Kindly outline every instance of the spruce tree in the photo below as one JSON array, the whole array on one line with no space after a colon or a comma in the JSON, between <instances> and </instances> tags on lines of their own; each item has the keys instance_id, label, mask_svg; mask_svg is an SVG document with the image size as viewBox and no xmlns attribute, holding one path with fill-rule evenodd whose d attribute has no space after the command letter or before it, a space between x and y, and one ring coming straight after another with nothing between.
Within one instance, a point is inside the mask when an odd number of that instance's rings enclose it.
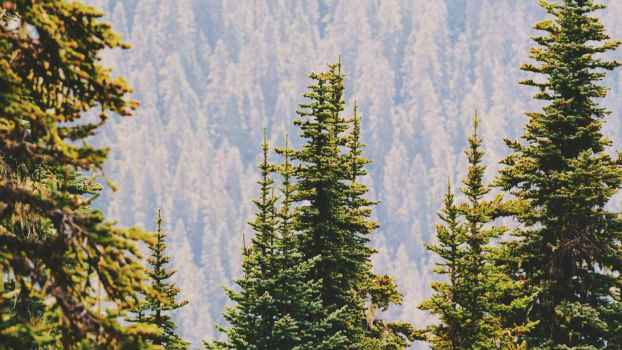
<instances>
[{"instance_id":1,"label":"spruce tree","mask_svg":"<svg viewBox=\"0 0 622 350\"><path fill-rule=\"evenodd\" d=\"M364 349L399 349L406 348L412 339L413 327L409 323L396 321L388 322L376 317L377 311L385 311L392 305L401 305L403 296L398 292L396 283L390 275L379 275L372 272L370 256L377 251L366 246L370 240L366 237L379 227L377 222L371 219L372 213L371 207L377 203L364 198L368 190L366 186L359 182L360 178L367 175L366 166L372 162L363 157L363 149L365 145L361 142L361 120L356 102L355 102L353 116L349 122L351 127L350 133L346 138L345 170L349 186L346 191L346 212L344 223L349 241L345 244L354 246L358 245L364 247L357 257L364 262L362 273L367 275L358 287L357 294L363 296L366 302L366 319L367 323L365 339L362 344Z\"/></svg>"},{"instance_id":2,"label":"spruce tree","mask_svg":"<svg viewBox=\"0 0 622 350\"><path fill-rule=\"evenodd\" d=\"M277 170L282 179L280 192L281 198L281 206L278 212L278 227L280 238L280 253L282 253L281 262L283 268L294 266L296 260L294 257L299 255L296 243L296 234L294 230L295 211L292 207L294 190L293 177L295 170L291 162L291 155L293 151L289 145L289 139L286 134L285 139L284 147L275 150L284 160Z\"/></svg>"},{"instance_id":3,"label":"spruce tree","mask_svg":"<svg viewBox=\"0 0 622 350\"><path fill-rule=\"evenodd\" d=\"M407 346L413 335L412 325L401 322L386 322L376 318L376 311L402 302L392 277L372 273L370 258L374 251L369 245L368 235L378 226L371 218L373 202L364 198L368 188L358 181L369 161L363 158L360 137L360 120L357 111L351 120L343 117L343 77L340 64L334 64L327 72L310 74L315 83L305 95L310 102L302 105L295 123L300 127L304 145L297 151L286 146L276 151L284 157L284 163L277 168L268 162L268 147L265 141L263 148L264 157L261 164L260 199L256 202L257 214L251 225L256 233L251 248L244 251L243 278L237 281L241 291L227 291L236 305L224 314L231 327L223 330L228 340L205 344L211 349L401 349ZM275 167L282 176L281 199L274 198L271 174Z\"/></svg>"},{"instance_id":4,"label":"spruce tree","mask_svg":"<svg viewBox=\"0 0 622 350\"><path fill-rule=\"evenodd\" d=\"M433 283L434 295L419 307L423 310L427 310L439 318L439 323L428 327L422 332L434 349L509 349L516 344L516 335L530 328L530 324L514 324L505 322L503 316L509 313L516 313L522 311L530 300L529 296L513 299L507 296L513 296L522 286L520 282L512 281L497 263L502 252L499 248L492 246L492 241L501 237L505 231L504 227L493 225L492 221L502 208L501 197L497 196L491 200L486 199L490 189L484 183L485 167L482 163L483 156L482 141L478 134L478 119L475 115L473 131L468 140L468 147L465 152L469 166L461 190L465 198L464 202L456 204L450 185L445 196L443 209L439 215L442 222L437 228L438 243L429 245L427 249L441 257L435 272L447 276L447 281Z\"/></svg>"},{"instance_id":5,"label":"spruce tree","mask_svg":"<svg viewBox=\"0 0 622 350\"><path fill-rule=\"evenodd\" d=\"M166 266L171 262L166 251L167 247L166 243L167 235L162 229L162 218L159 208L157 212L155 239L153 243L149 245L150 255L148 262L148 268L149 282L152 288L152 292L146 295L139 306L133 311L133 317L128 321L143 324L151 325L158 330L158 334L149 338L148 343L161 346L167 350L184 350L189 348L189 343L184 340L177 334L176 325L172 317L171 313L187 305L188 301L178 301L180 291L171 280L175 272Z\"/></svg>"},{"instance_id":6,"label":"spruce tree","mask_svg":"<svg viewBox=\"0 0 622 350\"><path fill-rule=\"evenodd\" d=\"M291 150L287 146L279 152L284 156L284 164L277 169L283 178L281 208L277 208L277 199L273 191L274 182L271 176L276 167L268 161L269 146L265 140L262 147L263 159L259 166L261 172L259 200L254 201L257 211L255 218L250 224L255 232L251 247L244 250L243 261L243 277L236 281L241 291L227 290L227 294L235 304L225 312L225 318L230 324L229 328L220 328L227 338L223 341L205 343L207 349L232 349L283 350L342 349L346 339L343 335L331 332L331 324L340 316L338 312L326 313L322 305L319 292L320 282L310 279L310 272L318 259L305 260L300 252L292 225L294 220L290 206L293 189L290 179L293 170L290 161Z\"/></svg>"},{"instance_id":7,"label":"spruce tree","mask_svg":"<svg viewBox=\"0 0 622 350\"><path fill-rule=\"evenodd\" d=\"M300 106L295 124L300 127L300 136L304 143L302 148L293 152L293 159L297 162L296 173L296 190L293 200L296 204L296 229L299 233L300 250L307 259L319 259L311 272L312 279L321 281L321 294L324 307L328 312L342 310L342 317L334 326L334 331L346 335L349 343L346 348L364 348L378 345L379 338L391 333L393 337L392 343L400 339L398 347L404 347L410 332L407 324L386 324L378 320L368 320L366 316L368 307L374 308L378 306L385 308L401 300L392 280L386 276L376 276L372 273L370 258L375 251L369 247L369 235L378 225L370 219L372 202L363 198L368 188L357 181L357 177L365 174L364 168L368 161L361 157L361 145L359 141L360 128L357 124L353 131L358 134L352 135L346 131L355 125L340 115L344 108L344 76L341 71L341 63L328 66L330 70L320 73L313 73L309 76L314 82L304 96L309 100ZM382 331L378 332L378 325L382 325ZM352 119L358 124L358 116Z\"/></svg>"},{"instance_id":8,"label":"spruce tree","mask_svg":"<svg viewBox=\"0 0 622 350\"><path fill-rule=\"evenodd\" d=\"M466 254L463 246L466 233L463 225L459 220L459 213L454 201L454 196L449 185L444 198L444 206L438 216L444 224L439 224L436 229L438 243L434 245L429 245L428 249L439 256L441 260L437 265L435 272L447 276L447 282L439 282L432 284L433 296L422 304L419 308L430 312L439 318L439 324L428 327L424 332L424 339L428 340L434 349L448 349L455 350L460 348L465 332L462 328L462 317L458 305L462 302L457 290L462 284L462 280L464 275L462 263Z\"/></svg>"},{"instance_id":9,"label":"spruce tree","mask_svg":"<svg viewBox=\"0 0 622 350\"><path fill-rule=\"evenodd\" d=\"M87 140L113 114L129 116L137 104L129 99L130 91L122 79L111 77L110 71L101 65L100 52L106 48L127 48L108 25L100 22L101 13L93 8L74 1L55 0L42 2L20 1L3 1L3 8L17 14L12 25L0 24L0 180L0 268L4 280L13 284L0 293L0 305L3 309L0 324L0 347L21 348L52 346L67 349L81 347L115 349L139 345L140 337L148 329L140 327L125 327L116 320L137 302L137 293L146 291L142 283L145 277L137 242L150 239L143 231L118 228L90 205L100 190L91 191L80 178L82 173L99 174L107 155L107 149L93 147ZM4 323L12 311L5 308L13 303L18 295L35 303L43 302L42 319L46 324L19 321L21 316ZM106 312L98 312L96 294L100 287L106 300ZM96 116L88 121L81 120L83 113L97 109Z\"/></svg>"},{"instance_id":10,"label":"spruce tree","mask_svg":"<svg viewBox=\"0 0 622 350\"><path fill-rule=\"evenodd\" d=\"M345 171L345 162L341 150L347 143L343 132L347 126L340 113L344 109L343 94L343 79L339 65L331 65L329 72L313 73L310 76L315 82L305 96L309 100L307 104L303 104L298 112L299 117L293 122L300 127L300 136L305 142L301 149L293 152L293 159L299 162L295 176L297 180L294 201L303 204L297 207L297 230L301 232L301 250L309 259L321 255L321 260L316 267L314 273L315 279L322 280L322 298L326 306L334 306L338 308L348 303L355 285L366 277L361 272L371 252L367 246L345 247L346 234L342 222L346 215L345 210L347 185L345 181L349 175ZM346 254L361 254L355 259L348 259Z\"/></svg>"},{"instance_id":11,"label":"spruce tree","mask_svg":"<svg viewBox=\"0 0 622 350\"><path fill-rule=\"evenodd\" d=\"M620 43L609 39L602 24L592 13L605 7L590 0L564 0L559 2L539 1L551 18L537 24L535 28L546 33L534 38L538 46L531 50L531 57L538 63L522 65L523 70L538 74L539 80L530 79L521 83L539 89L535 98L546 103L541 112L527 113L528 123L520 140L506 141L513 153L504 160L498 181L499 186L516 197L515 206L510 214L522 224L514 239L505 244L515 260L514 278L526 280L529 290L538 293L526 317L540 322L526 338L531 349L619 349L622 326L622 311L620 295L622 264L622 228L619 214L608 209L607 204L620 187L622 177L621 158L612 158L606 149L612 144L602 133L602 125L609 112L598 104L608 90L598 82L604 79L607 71L618 67L618 62L603 59L601 55L618 47Z\"/></svg>"}]
</instances>

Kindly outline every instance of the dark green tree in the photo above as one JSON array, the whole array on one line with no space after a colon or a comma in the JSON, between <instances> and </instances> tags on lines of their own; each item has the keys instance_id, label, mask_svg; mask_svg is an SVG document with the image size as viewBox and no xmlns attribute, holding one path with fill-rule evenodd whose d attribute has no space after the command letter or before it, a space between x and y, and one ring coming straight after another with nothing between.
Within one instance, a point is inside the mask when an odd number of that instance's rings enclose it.
<instances>
[{"instance_id":1,"label":"dark green tree","mask_svg":"<svg viewBox=\"0 0 622 350\"><path fill-rule=\"evenodd\" d=\"M439 323L428 327L423 333L434 349L509 349L517 343L516 336L525 331L532 325L505 323L503 316L509 313L516 313L524 310L530 300L529 296L510 298L522 288L521 283L512 280L498 263L502 250L492 245L492 241L501 237L505 231L504 227L493 225L492 221L503 208L500 196L487 200L490 189L484 183L485 167L482 163L483 156L482 141L478 134L478 119L475 115L473 131L468 140L468 147L465 153L469 164L461 191L465 198L464 202L456 204L449 185L444 201L444 206L439 216L442 222L437 228L438 243L429 245L427 249L441 257L435 272L447 276L447 281L433 283L434 295L419 307L439 317Z\"/></svg>"},{"instance_id":2,"label":"dark green tree","mask_svg":"<svg viewBox=\"0 0 622 350\"><path fill-rule=\"evenodd\" d=\"M273 191L274 183L271 175L277 167L268 162L269 145L264 140L263 147L263 159L259 166L261 172L259 200L254 201L257 211L255 218L250 224L255 232L250 248L244 250L243 259L243 277L237 280L240 291L228 290L227 294L235 305L226 311L225 318L230 324L229 328L221 328L227 339L223 341L205 343L208 349L306 350L319 349L342 349L346 339L343 335L332 333L331 326L339 316L339 312L326 313L321 303L319 281L310 279L310 272L318 259L305 259L298 249L295 233L292 226L294 218L290 207L293 190L290 179L293 170L289 159L291 151L287 146L279 151L284 157L284 162L277 170L283 176L281 208L277 208L277 199Z\"/></svg>"},{"instance_id":3,"label":"dark green tree","mask_svg":"<svg viewBox=\"0 0 622 350\"><path fill-rule=\"evenodd\" d=\"M497 184L516 198L511 215L522 224L515 234L515 238L506 244L515 261L513 274L516 279L525 279L529 290L537 294L527 318L540 321L536 328L525 338L533 349L620 349L622 318L620 293L622 265L622 228L619 213L607 210L607 204L620 187L622 179L621 158L613 158L606 149L612 144L602 133L602 125L609 112L598 104L608 90L598 82L605 78L606 72L619 66L618 62L606 60L601 55L618 47L620 43L609 38L603 25L592 13L605 7L590 0L566 0L554 2L540 0L540 4L551 16L534 27L546 33L533 39L539 45L531 50L531 57L538 63L522 65L523 70L538 74L539 80L526 80L521 83L539 89L535 98L546 103L541 112L527 113L528 122L521 140L507 140L512 152L504 161Z\"/></svg>"},{"instance_id":4,"label":"dark green tree","mask_svg":"<svg viewBox=\"0 0 622 350\"><path fill-rule=\"evenodd\" d=\"M148 267L149 283L152 288L151 294L147 294L133 313L132 317L127 320L131 322L150 325L159 330L158 334L149 338L148 343L161 346L167 350L183 350L188 349L190 344L177 334L176 325L172 317L173 312L187 305L189 301L179 301L180 289L170 280L176 272L168 267L170 259L167 255L167 235L162 229L162 218L159 208L157 212L155 239L149 246L150 254L148 261Z\"/></svg>"},{"instance_id":5,"label":"dark green tree","mask_svg":"<svg viewBox=\"0 0 622 350\"><path fill-rule=\"evenodd\" d=\"M366 173L364 168L368 161L361 157L360 130L357 116L350 122L340 115L344 108L344 77L339 64L330 65L328 71L309 75L314 82L305 95L307 102L301 105L295 123L300 129L300 136L304 143L301 149L294 151L292 155L297 164L295 175L297 181L293 202L297 203L295 227L299 235L300 250L307 259L319 259L311 274L313 280L321 281L321 293L323 304L328 312L343 310L342 317L334 326L334 332L339 332L346 335L349 343L346 348L360 348L378 346L378 339L374 341L369 337L378 338L383 334L407 331L408 324L384 324L381 320L368 320L368 309L378 307L385 308L401 300L392 280L386 276L375 276L371 270L370 258L374 251L369 245L369 234L377 227L377 223L370 219L372 202L363 198L368 189L356 179ZM347 133L351 127L356 134Z\"/></svg>"},{"instance_id":6,"label":"dark green tree","mask_svg":"<svg viewBox=\"0 0 622 350\"><path fill-rule=\"evenodd\" d=\"M345 181L349 175L344 168L345 160L341 152L347 141L344 132L348 126L340 113L343 109L343 78L338 65L331 65L329 72L313 73L310 76L315 82L305 95L309 102L300 106L299 116L294 122L300 129L300 136L305 142L301 149L293 152L293 159L299 163L295 173L297 181L294 201L303 204L297 207L296 229L300 232L301 250L309 259L321 255L321 260L314 270L314 278L322 281L322 299L326 305L338 308L349 303L354 286L362 284L367 277L363 272L372 251L364 244L348 250L343 243L346 239L352 242L352 237L346 237L344 223L348 187ZM355 259L348 259L347 254L355 254L360 255ZM361 241L365 241L368 237L361 237Z\"/></svg>"},{"instance_id":7,"label":"dark green tree","mask_svg":"<svg viewBox=\"0 0 622 350\"><path fill-rule=\"evenodd\" d=\"M443 223L438 225L436 229L438 243L434 245L429 245L428 249L439 256L441 260L437 265L435 272L447 276L447 282L437 282L432 284L434 294L419 307L439 317L439 324L427 327L423 333L424 337L431 345L433 349L459 349L462 344L465 331L461 328L463 316L460 309L461 298L457 289L461 287L464 277L463 264L466 254L464 246L466 231L464 226L459 220L459 212L454 200L454 196L449 185L444 200L444 206L438 216Z\"/></svg>"},{"instance_id":8,"label":"dark green tree","mask_svg":"<svg viewBox=\"0 0 622 350\"><path fill-rule=\"evenodd\" d=\"M369 349L401 349L407 347L412 338L414 329L411 325L405 322L388 322L376 317L377 311L386 311L392 305L401 305L403 296L398 292L395 281L391 276L374 274L369 256L377 251L367 247L369 239L365 238L378 228L379 224L372 219L372 206L377 203L364 198L368 191L367 186L359 182L360 178L367 175L366 166L372 162L362 156L365 145L361 142L361 121L356 103L355 102L353 116L350 122L351 130L346 140L345 168L347 181L349 186L346 190L346 214L344 218L344 227L347 232L345 245L363 247L361 254L352 256L364 263L362 273L367 275L359 285L355 295L364 299L366 303L366 317L367 325L362 348Z\"/></svg>"},{"instance_id":9,"label":"dark green tree","mask_svg":"<svg viewBox=\"0 0 622 350\"><path fill-rule=\"evenodd\" d=\"M98 20L103 14L93 8L74 1L55 0L42 2L24 1L2 1L2 8L16 13L15 25L0 25L0 264L4 281L10 281L12 287L0 294L0 305L3 317L16 310L4 311L19 295L34 302L45 301L41 319L46 323L18 322L0 320L0 347L25 349L50 344L67 350L82 347L114 349L138 346L140 335L149 330L141 327L125 327L118 322L119 317L136 303L138 294L147 290L142 284L146 276L142 264L137 242L149 240L148 235L136 229L120 229L90 206L97 194L74 184L81 173L99 174L107 155L107 149L93 147L87 141L112 114L129 116L137 104L129 99L130 91L122 79L111 77L110 70L101 65L100 52L106 48L127 48L108 25ZM98 289L105 300L105 310L99 310L97 301ZM97 117L85 121L80 118L88 111L95 111Z\"/></svg>"}]
</instances>

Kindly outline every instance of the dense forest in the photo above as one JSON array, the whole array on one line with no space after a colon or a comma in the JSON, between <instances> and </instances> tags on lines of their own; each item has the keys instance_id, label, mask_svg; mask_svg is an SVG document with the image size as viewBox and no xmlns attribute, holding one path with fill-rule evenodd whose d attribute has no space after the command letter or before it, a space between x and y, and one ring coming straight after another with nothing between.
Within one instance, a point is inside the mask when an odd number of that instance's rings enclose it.
<instances>
[{"instance_id":1,"label":"dense forest","mask_svg":"<svg viewBox=\"0 0 622 350\"><path fill-rule=\"evenodd\" d=\"M388 1L358 6L359 2L255 2L240 6L219 2L104 1L93 4L62 0L30 1L0 1L0 349L409 349L622 349L622 213L616 210L622 181L622 157L608 136L618 136L615 97L618 62L615 58L620 42L611 37L608 19L619 4L582 0L476 3L448 0L435 3ZM497 30L532 39L515 47L480 32L499 8L515 14L508 24L496 17ZM326 47L320 62L310 62L307 53ZM129 35L133 49L116 30ZM476 55L467 49L477 41ZM520 92L508 94L507 85Z\"/></svg>"}]
</instances>

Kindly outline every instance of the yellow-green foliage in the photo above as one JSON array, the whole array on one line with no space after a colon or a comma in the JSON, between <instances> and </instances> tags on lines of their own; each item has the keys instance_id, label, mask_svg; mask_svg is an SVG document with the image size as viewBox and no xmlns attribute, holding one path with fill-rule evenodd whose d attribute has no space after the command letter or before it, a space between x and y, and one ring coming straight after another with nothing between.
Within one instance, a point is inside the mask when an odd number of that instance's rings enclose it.
<instances>
[{"instance_id":1,"label":"yellow-green foliage","mask_svg":"<svg viewBox=\"0 0 622 350\"><path fill-rule=\"evenodd\" d=\"M108 25L99 20L103 13L76 1L2 1L2 7L17 14L17 25L0 25L0 344L0 348L21 349L35 348L92 349L139 348L141 335L151 331L146 328L124 328L117 321L118 317L136 302L136 292L143 290L144 271L137 244L149 236L137 229L121 229L105 219L101 212L90 207L102 188L91 178L82 174L98 174L107 156L107 149L93 147L86 140L112 115L130 116L137 103L128 98L130 89L121 78L112 78L109 69L100 64L100 53L102 49L127 47ZM83 118L88 111L93 117Z\"/></svg>"}]
</instances>

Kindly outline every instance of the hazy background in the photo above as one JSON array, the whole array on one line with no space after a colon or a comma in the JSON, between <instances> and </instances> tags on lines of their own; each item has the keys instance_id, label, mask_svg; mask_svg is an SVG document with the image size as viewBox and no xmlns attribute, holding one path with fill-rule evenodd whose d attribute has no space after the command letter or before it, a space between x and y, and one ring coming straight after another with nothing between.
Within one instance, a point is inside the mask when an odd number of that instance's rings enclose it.
<instances>
[{"instance_id":1,"label":"hazy background","mask_svg":"<svg viewBox=\"0 0 622 350\"><path fill-rule=\"evenodd\" d=\"M153 228L155 209L161 206L168 231L178 286L190 303L176 318L183 334L195 343L215 335L215 325L222 322L221 313L226 300L223 290L239 273L242 234L253 211L250 201L257 193L255 169L263 127L267 128L273 145L281 145L284 133L297 134L291 123L309 80L307 74L341 58L345 69L348 107L356 100L361 108L367 157L371 159L370 197L382 201L375 211L381 226L373 241L379 252L375 258L375 269L395 275L406 300L404 306L390 311L390 316L423 324L427 316L416 309L419 302L429 294L432 262L423 245L433 238L437 210L448 179L458 182L466 164L462 152L474 110L480 113L490 175L507 150L501 138L518 135L525 120L521 113L538 107L530 98L533 91L516 83L525 76L517 67L527 59L532 24L545 16L533 0L311 0L89 0L105 11L114 28L132 45L132 50L107 53L106 61L129 80L141 105L134 118L112 121L97 140L113 147L105 173L120 186L120 191L106 194L99 203L109 215L124 224ZM606 103L615 111L606 127L613 140L622 140L620 90L622 82L618 73L613 73L607 83L613 89ZM611 1L609 10L600 13L613 37L622 38L622 1Z\"/></svg>"}]
</instances>

